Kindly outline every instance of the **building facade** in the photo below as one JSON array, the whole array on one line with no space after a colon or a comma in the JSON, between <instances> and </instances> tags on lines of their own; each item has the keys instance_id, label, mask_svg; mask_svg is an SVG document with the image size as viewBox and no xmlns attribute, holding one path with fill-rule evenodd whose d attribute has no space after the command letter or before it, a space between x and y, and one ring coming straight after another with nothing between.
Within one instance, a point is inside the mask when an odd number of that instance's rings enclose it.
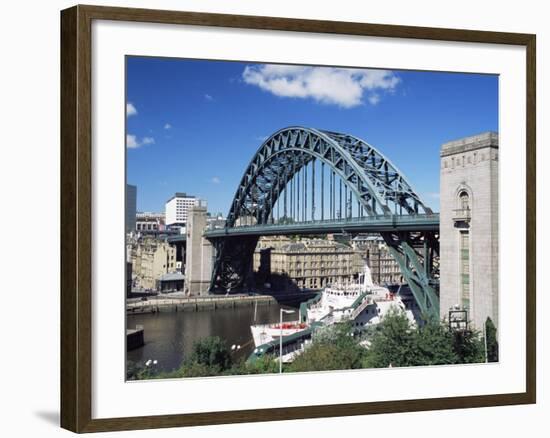
<instances>
[{"instance_id":1,"label":"building facade","mask_svg":"<svg viewBox=\"0 0 550 438\"><path fill-rule=\"evenodd\" d=\"M266 274L276 274L287 276L300 288L320 289L330 284L350 282L363 269L364 263L358 251L348 246L329 239L303 239L295 241L283 236L260 238L254 254L253 269L257 272L261 271Z\"/></svg>"},{"instance_id":2,"label":"building facade","mask_svg":"<svg viewBox=\"0 0 550 438\"><path fill-rule=\"evenodd\" d=\"M461 308L468 311L468 318L475 328L482 329L488 316L498 326L498 152L498 133L489 132L443 144L441 149L440 190L440 314L442 318L448 317L450 308Z\"/></svg>"},{"instance_id":3,"label":"building facade","mask_svg":"<svg viewBox=\"0 0 550 438\"><path fill-rule=\"evenodd\" d=\"M188 214L188 210L192 207L199 204L199 200L194 196L180 192L178 192L168 200L165 205L165 222L167 226L177 225L181 226L187 224ZM201 201L201 206L205 202Z\"/></svg>"},{"instance_id":4,"label":"building facade","mask_svg":"<svg viewBox=\"0 0 550 438\"><path fill-rule=\"evenodd\" d=\"M142 233L164 231L165 225L165 213L139 212L136 215L136 223L135 230Z\"/></svg>"},{"instance_id":5,"label":"building facade","mask_svg":"<svg viewBox=\"0 0 550 438\"><path fill-rule=\"evenodd\" d=\"M131 250L132 269L133 281L135 288L142 290L158 290L160 280L165 274L177 272L176 257L176 248L168 244L167 240L156 239L152 237L146 237L138 240Z\"/></svg>"},{"instance_id":6,"label":"building facade","mask_svg":"<svg viewBox=\"0 0 550 438\"><path fill-rule=\"evenodd\" d=\"M125 229L127 234L135 230L136 222L136 214L137 192L137 187L134 185L126 184L125 205Z\"/></svg>"},{"instance_id":7,"label":"building facade","mask_svg":"<svg viewBox=\"0 0 550 438\"><path fill-rule=\"evenodd\" d=\"M358 235L352 239L352 247L359 251L362 257L370 268L372 277L374 282L381 285L393 285L404 284L405 282L398 263L391 254L386 244L381 236L369 234L370 235Z\"/></svg>"}]
</instances>

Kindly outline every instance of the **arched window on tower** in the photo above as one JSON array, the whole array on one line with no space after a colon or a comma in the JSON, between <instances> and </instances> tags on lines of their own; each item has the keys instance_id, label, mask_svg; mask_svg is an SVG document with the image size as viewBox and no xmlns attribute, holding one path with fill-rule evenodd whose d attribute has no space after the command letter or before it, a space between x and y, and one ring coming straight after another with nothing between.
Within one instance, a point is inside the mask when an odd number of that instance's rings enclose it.
<instances>
[{"instance_id":1,"label":"arched window on tower","mask_svg":"<svg viewBox=\"0 0 550 438\"><path fill-rule=\"evenodd\" d=\"M456 207L454 211L454 217L455 227L460 228L468 227L471 219L471 215L470 198L469 193L465 190L461 190L458 194L458 198L456 203Z\"/></svg>"},{"instance_id":2,"label":"arched window on tower","mask_svg":"<svg viewBox=\"0 0 550 438\"><path fill-rule=\"evenodd\" d=\"M459 202L460 206L459 208L463 210L469 210L470 208L470 202L468 193L465 191L461 191L459 195Z\"/></svg>"}]
</instances>

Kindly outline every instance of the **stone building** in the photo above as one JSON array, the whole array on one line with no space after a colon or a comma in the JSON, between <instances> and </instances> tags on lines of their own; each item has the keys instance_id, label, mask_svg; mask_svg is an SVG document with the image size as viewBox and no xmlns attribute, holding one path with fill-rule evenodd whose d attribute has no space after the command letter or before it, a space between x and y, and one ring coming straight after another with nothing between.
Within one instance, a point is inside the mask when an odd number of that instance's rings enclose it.
<instances>
[{"instance_id":1,"label":"stone building","mask_svg":"<svg viewBox=\"0 0 550 438\"><path fill-rule=\"evenodd\" d=\"M164 274L175 272L177 270L176 263L176 249L165 240L157 239L150 237L140 238L131 250L132 272L135 286L140 289L151 290L157 290L159 285L158 282Z\"/></svg>"},{"instance_id":2,"label":"stone building","mask_svg":"<svg viewBox=\"0 0 550 438\"><path fill-rule=\"evenodd\" d=\"M481 329L488 316L498 326L498 133L489 132L443 144L441 150L440 189L440 311L441 317L448 317L451 306L468 310L468 318L476 328Z\"/></svg>"},{"instance_id":3,"label":"stone building","mask_svg":"<svg viewBox=\"0 0 550 438\"><path fill-rule=\"evenodd\" d=\"M363 268L364 263L357 251L346 245L327 239L310 239L292 240L286 237L261 237L254 253L253 271L263 271L270 274L276 274L288 276L298 287L303 288L319 289L331 284L339 282L345 283L351 281Z\"/></svg>"},{"instance_id":4,"label":"stone building","mask_svg":"<svg viewBox=\"0 0 550 438\"><path fill-rule=\"evenodd\" d=\"M352 238L352 247L359 251L362 257L371 269L372 278L375 283L382 285L396 285L405 283L403 276L400 269L399 265L395 259L391 254L386 244L380 235L367 234L367 235L362 234Z\"/></svg>"},{"instance_id":5,"label":"stone building","mask_svg":"<svg viewBox=\"0 0 550 438\"><path fill-rule=\"evenodd\" d=\"M135 230L140 233L145 234L149 232L153 232L164 231L165 227L165 217L164 213L144 212L137 212L136 215L136 219Z\"/></svg>"}]
</instances>

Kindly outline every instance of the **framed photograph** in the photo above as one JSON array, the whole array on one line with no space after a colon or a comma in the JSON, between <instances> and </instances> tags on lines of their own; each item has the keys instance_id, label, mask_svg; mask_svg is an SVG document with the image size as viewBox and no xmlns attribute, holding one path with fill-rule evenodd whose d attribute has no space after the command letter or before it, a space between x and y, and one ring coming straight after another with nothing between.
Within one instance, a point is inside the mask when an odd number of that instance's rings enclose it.
<instances>
[{"instance_id":1,"label":"framed photograph","mask_svg":"<svg viewBox=\"0 0 550 438\"><path fill-rule=\"evenodd\" d=\"M536 403L535 335L535 35L451 29L88 6L76 6L61 12L61 426L76 433Z\"/></svg>"}]
</instances>

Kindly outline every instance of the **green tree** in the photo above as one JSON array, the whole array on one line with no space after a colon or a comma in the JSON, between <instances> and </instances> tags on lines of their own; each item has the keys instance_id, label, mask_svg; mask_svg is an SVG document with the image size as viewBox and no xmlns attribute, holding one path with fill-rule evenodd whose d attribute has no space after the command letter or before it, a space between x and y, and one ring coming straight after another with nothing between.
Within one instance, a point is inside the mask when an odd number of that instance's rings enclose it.
<instances>
[{"instance_id":1,"label":"green tree","mask_svg":"<svg viewBox=\"0 0 550 438\"><path fill-rule=\"evenodd\" d=\"M452 364L457 362L458 357L453 348L453 335L450 331L447 326L437 321L428 321L423 327L416 328L415 332L413 350L414 357L411 359L412 365L431 365Z\"/></svg>"},{"instance_id":2,"label":"green tree","mask_svg":"<svg viewBox=\"0 0 550 438\"><path fill-rule=\"evenodd\" d=\"M205 337L194 342L192 352L189 359L190 362L208 366L209 367L218 367L221 371L230 368L231 364L231 356L229 350L226 345L224 340L217 336Z\"/></svg>"},{"instance_id":3,"label":"green tree","mask_svg":"<svg viewBox=\"0 0 550 438\"><path fill-rule=\"evenodd\" d=\"M386 315L373 332L369 339L370 343L362 365L367 368L378 368L392 366L397 367L414 365L415 349L416 338L414 330L405 314L401 312L393 311Z\"/></svg>"},{"instance_id":4,"label":"green tree","mask_svg":"<svg viewBox=\"0 0 550 438\"><path fill-rule=\"evenodd\" d=\"M253 363L245 362L241 372L237 374L254 374L279 373L279 366L274 355L267 354L260 357Z\"/></svg>"},{"instance_id":5,"label":"green tree","mask_svg":"<svg viewBox=\"0 0 550 438\"><path fill-rule=\"evenodd\" d=\"M364 355L366 351L358 342L358 339L354 335L350 322L345 323L337 324L319 330L314 337L312 344L305 349L289 366L285 367L285 371L298 372L352 369L361 368Z\"/></svg>"},{"instance_id":6,"label":"green tree","mask_svg":"<svg viewBox=\"0 0 550 438\"><path fill-rule=\"evenodd\" d=\"M204 377L213 376L221 374L222 370L219 366L215 365L210 365L198 362L192 361L186 361L179 370L175 371L172 376L175 377Z\"/></svg>"},{"instance_id":7,"label":"green tree","mask_svg":"<svg viewBox=\"0 0 550 438\"><path fill-rule=\"evenodd\" d=\"M488 362L499 362L499 347L497 339L497 330L492 320L488 317L485 324L485 328L487 347L487 358Z\"/></svg>"},{"instance_id":8,"label":"green tree","mask_svg":"<svg viewBox=\"0 0 550 438\"><path fill-rule=\"evenodd\" d=\"M391 366L395 367L429 365L453 364L459 362L459 357L455 350L455 337L446 325L437 320L431 320L421 327L412 325L404 313L396 311L388 314L376 328L370 338L370 345L363 361L363 367L375 368Z\"/></svg>"},{"instance_id":9,"label":"green tree","mask_svg":"<svg viewBox=\"0 0 550 438\"><path fill-rule=\"evenodd\" d=\"M465 330L457 330L453 332L453 349L458 358L457 363L480 363L485 362L485 351L484 342L479 332L474 330L469 329Z\"/></svg>"}]
</instances>

